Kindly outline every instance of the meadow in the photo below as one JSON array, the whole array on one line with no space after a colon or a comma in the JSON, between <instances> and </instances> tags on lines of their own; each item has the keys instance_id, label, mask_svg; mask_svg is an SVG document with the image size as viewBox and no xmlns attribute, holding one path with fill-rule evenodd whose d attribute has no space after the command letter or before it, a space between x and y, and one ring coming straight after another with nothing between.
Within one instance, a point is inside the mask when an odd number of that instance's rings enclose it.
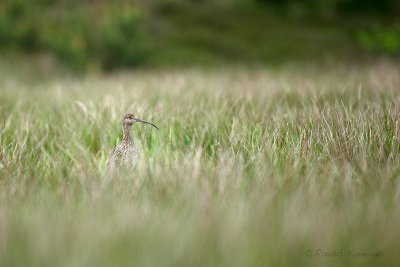
<instances>
[{"instance_id":1,"label":"meadow","mask_svg":"<svg viewBox=\"0 0 400 267\"><path fill-rule=\"evenodd\" d=\"M389 60L375 60L367 63L288 64L277 67L234 67L210 69L194 68L163 70L140 70L88 76L50 75L51 67L42 73L26 74L33 70L1 64L0 70L0 266L341 266L393 266L399 262L400 232L400 85L399 64ZM106 174L107 157L112 149L122 139L121 118L126 112L133 112L139 118L156 123L160 131L144 124L134 126L142 151L142 161L133 173L111 177Z\"/></svg>"}]
</instances>

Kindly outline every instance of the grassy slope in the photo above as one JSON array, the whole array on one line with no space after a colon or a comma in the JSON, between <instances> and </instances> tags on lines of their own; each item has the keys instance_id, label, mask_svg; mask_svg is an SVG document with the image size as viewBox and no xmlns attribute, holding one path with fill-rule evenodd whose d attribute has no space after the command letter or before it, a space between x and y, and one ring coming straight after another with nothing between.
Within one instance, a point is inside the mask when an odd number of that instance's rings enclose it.
<instances>
[{"instance_id":1,"label":"grassy slope","mask_svg":"<svg viewBox=\"0 0 400 267\"><path fill-rule=\"evenodd\" d=\"M295 60L302 62L309 62L322 61L328 58L337 57L347 60L367 56L357 44L353 35L362 23L356 19L344 19L338 18L329 20L300 18L288 16L279 16L267 7L247 6L233 7L229 5L204 5L200 3L162 5L158 8L150 9L149 15L151 36L149 41L152 45L152 53L147 63L150 66L187 66L224 64L241 63L260 65L276 65Z\"/></svg>"},{"instance_id":2,"label":"grassy slope","mask_svg":"<svg viewBox=\"0 0 400 267\"><path fill-rule=\"evenodd\" d=\"M398 65L387 62L375 62L368 66L349 65L267 68L249 71L241 69L166 71L146 71L80 79L60 78L32 82L9 74L5 66L1 67L0 106L0 199L0 258L3 266L98 266L189 265L258 266L268 263L283 266L394 265L399 259L400 190L399 186L400 156L399 122L400 104ZM143 160L136 173L111 179L104 175L107 154L121 137L120 116L128 111L157 124L161 130L157 132L145 125L136 125L135 129L143 147ZM314 253L318 248L327 251L343 249L343 257L306 257L307 249ZM347 254L353 250L363 252L382 252L381 257L352 257Z\"/></svg>"}]
</instances>

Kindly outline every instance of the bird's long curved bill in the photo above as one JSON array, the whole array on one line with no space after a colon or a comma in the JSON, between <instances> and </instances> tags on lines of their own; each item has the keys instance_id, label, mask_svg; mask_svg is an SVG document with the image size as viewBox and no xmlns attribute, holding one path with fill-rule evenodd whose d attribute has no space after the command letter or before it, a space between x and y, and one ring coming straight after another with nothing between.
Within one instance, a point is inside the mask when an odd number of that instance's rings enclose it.
<instances>
[{"instance_id":1,"label":"bird's long curved bill","mask_svg":"<svg viewBox=\"0 0 400 267\"><path fill-rule=\"evenodd\" d=\"M135 121L149 124L153 126L159 130L159 128L154 124L150 122L143 120L139 119L135 119Z\"/></svg>"}]
</instances>

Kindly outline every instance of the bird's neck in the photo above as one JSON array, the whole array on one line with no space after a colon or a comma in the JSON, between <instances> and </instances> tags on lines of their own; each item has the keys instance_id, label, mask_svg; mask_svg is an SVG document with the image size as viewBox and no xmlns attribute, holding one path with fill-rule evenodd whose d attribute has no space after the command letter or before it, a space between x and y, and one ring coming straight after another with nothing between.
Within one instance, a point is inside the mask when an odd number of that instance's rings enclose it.
<instances>
[{"instance_id":1,"label":"bird's neck","mask_svg":"<svg viewBox=\"0 0 400 267\"><path fill-rule=\"evenodd\" d=\"M123 124L123 142L129 145L133 145L136 144L136 139L134 131L132 125L127 124Z\"/></svg>"}]
</instances>

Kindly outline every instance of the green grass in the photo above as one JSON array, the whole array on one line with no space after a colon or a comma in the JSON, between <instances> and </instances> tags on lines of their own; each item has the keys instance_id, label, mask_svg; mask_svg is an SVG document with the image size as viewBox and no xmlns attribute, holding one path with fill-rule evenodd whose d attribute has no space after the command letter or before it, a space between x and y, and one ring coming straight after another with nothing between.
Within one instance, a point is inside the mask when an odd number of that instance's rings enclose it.
<instances>
[{"instance_id":1,"label":"green grass","mask_svg":"<svg viewBox=\"0 0 400 267\"><path fill-rule=\"evenodd\" d=\"M400 87L399 64L377 60L368 65L353 65L347 64L283 66L278 69L268 68L253 69L237 68L206 70L201 69L142 71L76 78L50 74L46 79L35 79L28 75L17 75L5 65L0 68L0 255L2 266L251 266L269 265L290 266L393 266L399 261L400 189L399 185L400 163ZM111 178L105 174L107 155L121 138L121 116L127 112L133 112L140 118L154 122L161 131L145 125L134 125L141 143L143 158L135 173ZM342 257L316 256L317 249L325 251L342 251ZM375 255L358 256L355 252L370 253Z\"/></svg>"}]
</instances>

